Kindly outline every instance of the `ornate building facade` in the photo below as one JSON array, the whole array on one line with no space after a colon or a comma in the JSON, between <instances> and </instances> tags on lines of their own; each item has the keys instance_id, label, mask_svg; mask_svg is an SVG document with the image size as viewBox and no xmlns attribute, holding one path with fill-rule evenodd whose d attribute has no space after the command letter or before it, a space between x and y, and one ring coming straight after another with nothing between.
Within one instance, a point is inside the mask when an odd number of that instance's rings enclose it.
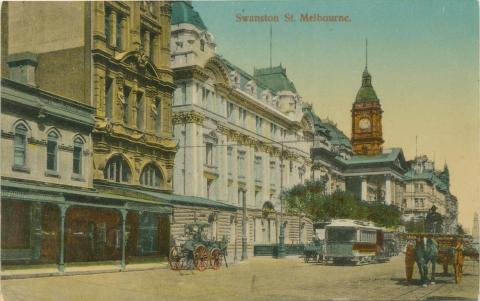
<instances>
[{"instance_id":1,"label":"ornate building facade","mask_svg":"<svg viewBox=\"0 0 480 301\"><path fill-rule=\"evenodd\" d=\"M311 162L309 156L310 142L304 139L304 132L313 133L313 127L306 130L302 122L304 105L293 84L287 77L285 68L281 66L257 69L251 75L216 53L214 38L189 2L173 2L171 42L172 64L176 87L173 108L174 134L179 143L179 149L175 160L174 193L184 195L201 197L231 205L239 209L237 215L231 217L233 232L229 243L237 245L234 254L240 254L241 237L247 241L249 254L253 253L253 245L277 243L280 219L286 224L286 244L304 242L311 238L311 223L307 218L296 216L280 216L281 207L279 196L281 191L310 178ZM242 214L245 207L246 217Z\"/></svg>"},{"instance_id":2,"label":"ornate building facade","mask_svg":"<svg viewBox=\"0 0 480 301\"><path fill-rule=\"evenodd\" d=\"M30 173L11 168L2 171L2 179L11 178L14 182L21 179L17 174L41 183L52 191L58 190L60 203L59 217L63 224L56 233L63 246L52 258L63 268L63 261L120 260L122 268L128 260L146 256L166 256L170 247L173 206L185 203L184 199L172 197L173 164L177 146L172 133L171 99L174 89L169 50L171 8L168 2L101 2L11 3L2 6L2 63L8 62L7 70L2 69L2 77L9 77L16 82L19 75L25 75L23 82L39 90L27 87L20 88L40 97L38 118L47 116L49 106L79 115L70 117L65 113L61 125L72 131L76 128L82 129L81 138L70 143L73 133L52 130L48 128L41 134L32 123L42 123L44 119L30 121L25 118L26 135L38 135L30 141L47 141L47 159L54 156L53 140L58 142L58 161L47 161L46 173L30 167ZM65 167L70 159L63 152L73 152L76 171L78 171L79 142L83 142L81 176ZM88 127L80 127L76 120L89 117ZM5 118L10 124L2 125L2 130L10 128L15 121ZM79 192L65 185L73 185L87 190ZM29 164L36 164L29 155L24 159ZM35 193L43 194L39 187ZM8 157L17 158L11 154L6 153ZM2 192L6 186L2 180ZM27 225L32 220L24 219ZM55 121L48 118L46 123Z\"/></svg>"},{"instance_id":3,"label":"ornate building facade","mask_svg":"<svg viewBox=\"0 0 480 301\"><path fill-rule=\"evenodd\" d=\"M450 193L450 179L448 167L445 163L443 171L435 170L434 162L428 159L424 154L423 156L418 156L413 160L409 162L410 169L405 175L406 189L404 202L402 206L404 213L404 219L423 222L432 206L437 207L436 211L442 215L443 221L442 230L448 233L456 233L458 209L458 203L456 197Z\"/></svg>"}]
</instances>

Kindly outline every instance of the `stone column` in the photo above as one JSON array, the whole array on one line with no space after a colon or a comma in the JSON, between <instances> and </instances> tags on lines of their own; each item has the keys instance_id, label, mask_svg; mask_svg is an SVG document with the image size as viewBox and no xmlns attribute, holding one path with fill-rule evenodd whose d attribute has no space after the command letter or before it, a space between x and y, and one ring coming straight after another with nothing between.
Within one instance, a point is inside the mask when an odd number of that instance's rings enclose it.
<instances>
[{"instance_id":1,"label":"stone column","mask_svg":"<svg viewBox=\"0 0 480 301\"><path fill-rule=\"evenodd\" d=\"M32 259L36 260L40 259L41 253L42 230L42 205L38 203L32 205L31 210L32 214L31 223L32 250Z\"/></svg>"},{"instance_id":2,"label":"stone column","mask_svg":"<svg viewBox=\"0 0 480 301\"><path fill-rule=\"evenodd\" d=\"M362 176L361 179L361 200L363 201L367 201L367 199L368 193L367 195L368 189L367 178L366 176Z\"/></svg>"},{"instance_id":3,"label":"stone column","mask_svg":"<svg viewBox=\"0 0 480 301\"><path fill-rule=\"evenodd\" d=\"M153 35L151 43L153 43L153 53L151 54L153 58L153 62L158 69L161 65L160 47L160 43L158 35Z\"/></svg>"},{"instance_id":4,"label":"stone column","mask_svg":"<svg viewBox=\"0 0 480 301\"><path fill-rule=\"evenodd\" d=\"M149 31L145 31L143 35L143 44L144 52L146 56L150 57L150 33Z\"/></svg>"},{"instance_id":5,"label":"stone column","mask_svg":"<svg viewBox=\"0 0 480 301\"><path fill-rule=\"evenodd\" d=\"M242 190L241 195L238 196L241 197L242 207L242 251L241 260L243 261L248 259L247 250L247 249L248 244L247 239L248 224L247 217L246 195L245 190Z\"/></svg>"},{"instance_id":6,"label":"stone column","mask_svg":"<svg viewBox=\"0 0 480 301\"><path fill-rule=\"evenodd\" d=\"M64 247L65 241L65 222L66 212L69 206L64 204L60 204L62 205L59 205L60 213L60 245L59 256L58 271L61 273L65 272L64 271L64 253L65 245Z\"/></svg>"},{"instance_id":7,"label":"stone column","mask_svg":"<svg viewBox=\"0 0 480 301\"><path fill-rule=\"evenodd\" d=\"M125 16L122 16L120 26L122 35L121 38L121 43L120 47L122 50L123 51L127 51L126 47L127 49L128 42L127 40L129 35L127 33L127 21Z\"/></svg>"},{"instance_id":8,"label":"stone column","mask_svg":"<svg viewBox=\"0 0 480 301\"><path fill-rule=\"evenodd\" d=\"M217 180L218 183L216 191L217 193L217 200L224 201L228 203L231 201L227 199L229 198L228 184L228 164L232 164L228 160L228 156L227 137L223 134L219 134L220 140L222 146L217 147L219 155L219 160L217 160L217 164L219 173L219 177Z\"/></svg>"},{"instance_id":9,"label":"stone column","mask_svg":"<svg viewBox=\"0 0 480 301\"><path fill-rule=\"evenodd\" d=\"M184 158L185 162L185 195L196 195L197 191L196 187L198 182L197 160L197 147L190 147L198 145L197 138L197 124L192 122L186 124L186 147L184 147L185 154Z\"/></svg>"},{"instance_id":10,"label":"stone column","mask_svg":"<svg viewBox=\"0 0 480 301\"><path fill-rule=\"evenodd\" d=\"M94 2L93 4L95 8L95 16L94 21L95 19L93 30L95 35L101 36L105 37L105 29L104 24L105 26L104 17L105 12L104 7L104 2L102 1L97 1L99 2Z\"/></svg>"},{"instance_id":11,"label":"stone column","mask_svg":"<svg viewBox=\"0 0 480 301\"><path fill-rule=\"evenodd\" d=\"M386 175L385 180L385 204L390 205L391 205L392 201L392 192L391 181L391 177L390 175Z\"/></svg>"},{"instance_id":12,"label":"stone column","mask_svg":"<svg viewBox=\"0 0 480 301\"><path fill-rule=\"evenodd\" d=\"M126 255L126 222L127 210L123 209L120 210L121 218L121 270L124 271L126 266L126 259L125 261Z\"/></svg>"}]
</instances>

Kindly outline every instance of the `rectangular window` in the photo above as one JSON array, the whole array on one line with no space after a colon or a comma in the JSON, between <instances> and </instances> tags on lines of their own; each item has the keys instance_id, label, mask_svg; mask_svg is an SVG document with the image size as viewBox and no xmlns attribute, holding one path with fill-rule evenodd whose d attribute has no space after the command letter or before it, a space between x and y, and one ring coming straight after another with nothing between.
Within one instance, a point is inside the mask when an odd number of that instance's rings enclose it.
<instances>
[{"instance_id":1,"label":"rectangular window","mask_svg":"<svg viewBox=\"0 0 480 301\"><path fill-rule=\"evenodd\" d=\"M136 98L136 127L139 129L143 129L144 113L144 108L143 93L137 91Z\"/></svg>"},{"instance_id":2,"label":"rectangular window","mask_svg":"<svg viewBox=\"0 0 480 301\"><path fill-rule=\"evenodd\" d=\"M78 174L82 174L82 147L79 145L74 145L73 158L73 173Z\"/></svg>"},{"instance_id":3,"label":"rectangular window","mask_svg":"<svg viewBox=\"0 0 480 301\"><path fill-rule=\"evenodd\" d=\"M256 156L255 159L255 180L257 181L261 181L262 177L262 157L258 156Z\"/></svg>"},{"instance_id":4,"label":"rectangular window","mask_svg":"<svg viewBox=\"0 0 480 301\"><path fill-rule=\"evenodd\" d=\"M186 104L187 100L187 84L185 81L182 85L181 89L182 93L182 104Z\"/></svg>"},{"instance_id":5,"label":"rectangular window","mask_svg":"<svg viewBox=\"0 0 480 301\"><path fill-rule=\"evenodd\" d=\"M228 174L231 175L232 173L232 157L233 149L230 145L229 147L227 147L227 165Z\"/></svg>"},{"instance_id":6,"label":"rectangular window","mask_svg":"<svg viewBox=\"0 0 480 301\"><path fill-rule=\"evenodd\" d=\"M106 44L109 45L110 45L111 38L111 34L110 19L111 10L105 6L104 24L104 28L106 40Z\"/></svg>"},{"instance_id":7,"label":"rectangular window","mask_svg":"<svg viewBox=\"0 0 480 301\"><path fill-rule=\"evenodd\" d=\"M17 132L18 131L17 129L14 137L14 165L19 166L25 166L26 150L26 134Z\"/></svg>"},{"instance_id":8,"label":"rectangular window","mask_svg":"<svg viewBox=\"0 0 480 301\"><path fill-rule=\"evenodd\" d=\"M113 84L112 86L113 80L114 79L107 77L105 81L105 99L106 113L106 117L108 118L112 118L113 108Z\"/></svg>"},{"instance_id":9,"label":"rectangular window","mask_svg":"<svg viewBox=\"0 0 480 301\"><path fill-rule=\"evenodd\" d=\"M124 123L127 125L128 125L129 114L129 110L130 94L131 90L128 86L124 86L123 89L123 114L122 118Z\"/></svg>"},{"instance_id":10,"label":"rectangular window","mask_svg":"<svg viewBox=\"0 0 480 301\"><path fill-rule=\"evenodd\" d=\"M234 114L233 116L234 108L234 104L229 102L227 104L227 116L228 120L233 122L234 120Z\"/></svg>"},{"instance_id":11,"label":"rectangular window","mask_svg":"<svg viewBox=\"0 0 480 301\"><path fill-rule=\"evenodd\" d=\"M210 198L212 195L212 188L213 180L211 179L207 179L207 184L206 191L207 199L211 199Z\"/></svg>"},{"instance_id":12,"label":"rectangular window","mask_svg":"<svg viewBox=\"0 0 480 301\"><path fill-rule=\"evenodd\" d=\"M116 46L120 51L122 48L122 38L123 34L122 27L122 22L123 16L118 14L116 20Z\"/></svg>"},{"instance_id":13,"label":"rectangular window","mask_svg":"<svg viewBox=\"0 0 480 301\"><path fill-rule=\"evenodd\" d=\"M238 171L238 176L244 178L245 176L245 152L239 152L239 153L237 157Z\"/></svg>"},{"instance_id":14,"label":"rectangular window","mask_svg":"<svg viewBox=\"0 0 480 301\"><path fill-rule=\"evenodd\" d=\"M256 117L256 132L257 134L261 134L262 129L262 125L263 121L261 117L257 116Z\"/></svg>"},{"instance_id":15,"label":"rectangular window","mask_svg":"<svg viewBox=\"0 0 480 301\"><path fill-rule=\"evenodd\" d=\"M55 141L48 141L47 144L47 169L49 170L56 171L57 169L57 142Z\"/></svg>"},{"instance_id":16,"label":"rectangular window","mask_svg":"<svg viewBox=\"0 0 480 301\"><path fill-rule=\"evenodd\" d=\"M213 165L213 144L211 143L206 143L206 158L205 163L206 165L211 166Z\"/></svg>"},{"instance_id":17,"label":"rectangular window","mask_svg":"<svg viewBox=\"0 0 480 301\"><path fill-rule=\"evenodd\" d=\"M150 37L149 50L149 56L151 61L154 62L155 57L154 44L153 42L155 38L155 35L152 33L150 33Z\"/></svg>"}]
</instances>

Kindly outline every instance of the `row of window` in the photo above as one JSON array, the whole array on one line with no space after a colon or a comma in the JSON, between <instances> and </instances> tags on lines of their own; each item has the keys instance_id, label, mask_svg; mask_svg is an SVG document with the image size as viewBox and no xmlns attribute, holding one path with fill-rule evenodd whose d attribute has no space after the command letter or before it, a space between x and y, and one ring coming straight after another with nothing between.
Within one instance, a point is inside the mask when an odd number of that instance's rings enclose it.
<instances>
[{"instance_id":1,"label":"row of window","mask_svg":"<svg viewBox=\"0 0 480 301\"><path fill-rule=\"evenodd\" d=\"M140 91L136 91L135 96L136 94L135 101L133 102L135 109L135 127L141 130L145 128L144 120L145 116L145 103L144 94ZM122 103L122 113L121 118L125 125L129 125L129 118L131 110L130 105L132 104L131 95L132 90L128 85L124 85L121 93L119 93L119 98ZM113 93L113 78L107 77L105 81L105 107L106 117L111 119L113 115L114 98ZM161 133L162 119L162 111L160 98L155 100L154 104L155 122L154 129L157 133Z\"/></svg>"},{"instance_id":2,"label":"row of window","mask_svg":"<svg viewBox=\"0 0 480 301\"><path fill-rule=\"evenodd\" d=\"M107 5L105 6L104 25L104 30L106 41L108 46L113 47L120 51L125 50L126 46L124 44L128 30L126 27L128 26L128 17L124 14L120 13ZM153 63L156 55L155 48L155 40L158 40L158 34L148 30L143 26L141 26L140 33L140 42L146 55Z\"/></svg>"},{"instance_id":3,"label":"row of window","mask_svg":"<svg viewBox=\"0 0 480 301\"><path fill-rule=\"evenodd\" d=\"M112 181L128 183L131 179L131 170L126 161L120 156L115 156L108 161L104 171L104 178ZM27 142L28 128L23 124L19 124L15 127L14 138L14 167L26 167L27 149ZM47 150L46 163L47 171L58 172L58 145L59 135L52 129L47 136ZM145 186L160 187L163 179L161 171L152 163L145 166L140 176L140 183ZM83 158L84 142L78 135L74 140L73 154L72 159L72 169L74 174L78 175L82 175L83 171L82 167L83 163Z\"/></svg>"},{"instance_id":4,"label":"row of window","mask_svg":"<svg viewBox=\"0 0 480 301\"><path fill-rule=\"evenodd\" d=\"M104 178L111 181L122 183L131 183L131 170L126 160L119 155L113 157L108 161L104 170ZM143 169L140 175L140 179L139 180L141 185L160 188L163 181L163 177L161 172L159 168L152 163L148 163Z\"/></svg>"},{"instance_id":5,"label":"row of window","mask_svg":"<svg viewBox=\"0 0 480 301\"><path fill-rule=\"evenodd\" d=\"M19 167L26 167L27 149L27 142L28 128L23 124L19 124L15 127L14 138L14 166ZM52 129L47 136L47 147L46 166L48 171L56 172L58 169L58 145L59 135ZM82 175L82 167L84 143L83 139L77 136L74 140L73 155L72 165L73 173L78 175Z\"/></svg>"}]
</instances>

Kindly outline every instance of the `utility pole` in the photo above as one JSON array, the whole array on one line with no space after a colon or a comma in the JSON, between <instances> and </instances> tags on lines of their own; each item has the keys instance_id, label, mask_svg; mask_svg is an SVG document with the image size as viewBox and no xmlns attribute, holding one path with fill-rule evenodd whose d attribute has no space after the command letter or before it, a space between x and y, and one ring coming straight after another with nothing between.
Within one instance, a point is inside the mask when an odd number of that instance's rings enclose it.
<instances>
[{"instance_id":1,"label":"utility pole","mask_svg":"<svg viewBox=\"0 0 480 301\"><path fill-rule=\"evenodd\" d=\"M283 144L283 138L281 142L280 165L280 196L279 194L280 200L280 228L279 238L278 251L277 257L280 258L285 258L286 255L284 241L285 237L283 219L283 199L282 195L283 189L283 149L284 151Z\"/></svg>"}]
</instances>

